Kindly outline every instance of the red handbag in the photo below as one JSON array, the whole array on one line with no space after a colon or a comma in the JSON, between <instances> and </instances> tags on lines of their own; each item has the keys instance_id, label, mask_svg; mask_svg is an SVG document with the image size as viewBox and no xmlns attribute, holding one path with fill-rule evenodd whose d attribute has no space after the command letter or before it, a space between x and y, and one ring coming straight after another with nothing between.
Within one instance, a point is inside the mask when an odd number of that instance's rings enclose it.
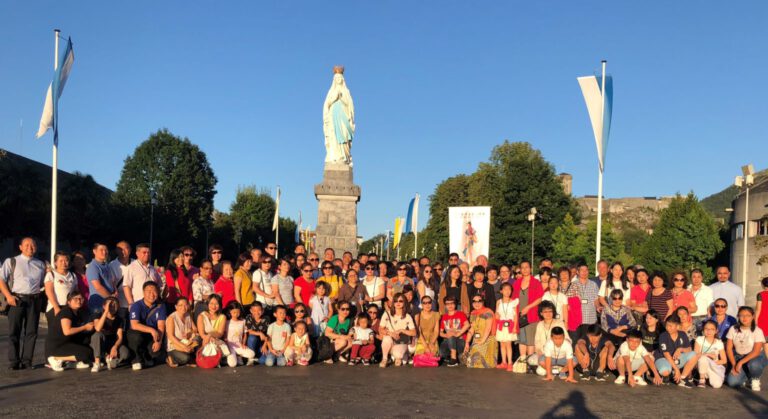
<instances>
[{"instance_id":1,"label":"red handbag","mask_svg":"<svg viewBox=\"0 0 768 419\"><path fill-rule=\"evenodd\" d=\"M196 356L196 363L199 368L211 369L218 367L221 360L222 354L220 350L216 344L210 343L202 347L197 351Z\"/></svg>"},{"instance_id":2,"label":"red handbag","mask_svg":"<svg viewBox=\"0 0 768 419\"><path fill-rule=\"evenodd\" d=\"M417 368L434 367L438 367L439 362L440 358L436 356L429 354L425 353L423 354L418 354L413 357L413 366Z\"/></svg>"}]
</instances>

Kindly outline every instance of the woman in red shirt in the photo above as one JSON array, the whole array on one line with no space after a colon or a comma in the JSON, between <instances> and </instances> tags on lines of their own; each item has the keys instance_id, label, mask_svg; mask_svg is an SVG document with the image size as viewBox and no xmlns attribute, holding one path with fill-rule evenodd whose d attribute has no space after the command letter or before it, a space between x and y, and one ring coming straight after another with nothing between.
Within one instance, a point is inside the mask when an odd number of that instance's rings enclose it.
<instances>
[{"instance_id":1,"label":"woman in red shirt","mask_svg":"<svg viewBox=\"0 0 768 419\"><path fill-rule=\"evenodd\" d=\"M231 301L236 301L234 282L234 270L231 262L227 261L222 261L222 276L215 282L214 289L215 293L221 296L222 300L222 306L226 307Z\"/></svg>"},{"instance_id":2,"label":"woman in red shirt","mask_svg":"<svg viewBox=\"0 0 768 419\"><path fill-rule=\"evenodd\" d=\"M651 287L649 283L649 275L646 269L641 268L636 271L635 276L635 284L630 291L630 297L627 305L631 309L633 314L638 322L638 324L642 324L642 320L645 313L647 312L648 308L646 301L648 292L650 291Z\"/></svg>"},{"instance_id":3,"label":"woman in red shirt","mask_svg":"<svg viewBox=\"0 0 768 419\"><path fill-rule=\"evenodd\" d=\"M302 303L309 307L309 301L315 292L315 282L312 277L313 269L311 263L306 263L301 267L302 275L294 281L294 293L295 303Z\"/></svg>"},{"instance_id":4,"label":"woman in red shirt","mask_svg":"<svg viewBox=\"0 0 768 419\"><path fill-rule=\"evenodd\" d=\"M695 298L693 294L687 289L689 282L687 275L683 272L675 272L672 276L672 286L671 290L673 302L673 310L668 313L668 316L675 311L679 307L683 306L687 308L690 313L695 313L697 309Z\"/></svg>"},{"instance_id":5,"label":"woman in red shirt","mask_svg":"<svg viewBox=\"0 0 768 419\"><path fill-rule=\"evenodd\" d=\"M761 280L761 284L764 290L757 294L755 309L756 314L755 315L757 325L764 333L768 333L768 307L763 307L764 303L768 303L768 277L766 277Z\"/></svg>"},{"instance_id":6,"label":"woman in red shirt","mask_svg":"<svg viewBox=\"0 0 768 419\"><path fill-rule=\"evenodd\" d=\"M165 299L167 304L174 306L180 296L186 297L189 301L193 301L192 288L192 281L189 277L188 272L183 263L183 252L179 249L175 249L171 251L168 264L165 271L166 287L166 291L167 295Z\"/></svg>"},{"instance_id":7,"label":"woman in red shirt","mask_svg":"<svg viewBox=\"0 0 768 419\"><path fill-rule=\"evenodd\" d=\"M519 308L518 320L522 325L527 319L527 325L520 328L519 339L520 359L525 360L527 356L535 353L535 331L539 320L538 311L538 306L542 299L544 292L542 285L536 278L531 275L531 266L529 261L522 261L520 267L522 276L514 282L512 299L519 299L518 310Z\"/></svg>"}]
</instances>

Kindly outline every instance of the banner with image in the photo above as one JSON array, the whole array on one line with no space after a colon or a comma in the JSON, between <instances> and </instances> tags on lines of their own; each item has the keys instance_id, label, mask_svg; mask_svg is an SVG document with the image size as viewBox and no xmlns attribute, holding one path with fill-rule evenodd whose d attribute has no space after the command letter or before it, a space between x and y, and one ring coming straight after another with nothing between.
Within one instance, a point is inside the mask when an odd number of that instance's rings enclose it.
<instances>
[{"instance_id":1,"label":"banner with image","mask_svg":"<svg viewBox=\"0 0 768 419\"><path fill-rule=\"evenodd\" d=\"M449 207L449 251L452 253L457 253L462 261L467 261L472 267L477 257L481 255L489 256L490 221L491 217L491 206L485 206L481 207Z\"/></svg>"}]
</instances>

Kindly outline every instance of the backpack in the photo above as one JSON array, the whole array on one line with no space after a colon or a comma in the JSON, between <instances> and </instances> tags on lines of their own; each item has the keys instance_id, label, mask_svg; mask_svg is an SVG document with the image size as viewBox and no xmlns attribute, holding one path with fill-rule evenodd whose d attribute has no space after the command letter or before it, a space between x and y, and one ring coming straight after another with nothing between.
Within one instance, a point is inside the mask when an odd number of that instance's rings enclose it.
<instances>
[{"instance_id":1,"label":"backpack","mask_svg":"<svg viewBox=\"0 0 768 419\"><path fill-rule=\"evenodd\" d=\"M16 262L16 258L11 256L10 261L11 270L10 273L9 278L5 278L7 286L9 293L12 292ZM0 293L0 314L7 314L10 308L10 304L9 304L7 299L3 293Z\"/></svg>"}]
</instances>

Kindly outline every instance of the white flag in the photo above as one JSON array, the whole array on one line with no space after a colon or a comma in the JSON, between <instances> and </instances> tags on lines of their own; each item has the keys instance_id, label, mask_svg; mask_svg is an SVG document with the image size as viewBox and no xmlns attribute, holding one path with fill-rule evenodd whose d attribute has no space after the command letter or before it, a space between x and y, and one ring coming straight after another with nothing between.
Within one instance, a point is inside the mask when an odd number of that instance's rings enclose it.
<instances>
[{"instance_id":1,"label":"white flag","mask_svg":"<svg viewBox=\"0 0 768 419\"><path fill-rule=\"evenodd\" d=\"M57 70L55 71L54 78L48 88L39 127L36 138L39 138L46 133L48 129L55 128L54 125L55 114L57 111L58 100L63 92L64 87L71 71L74 59L74 55L72 47L71 39L69 39L64 54L57 65ZM54 97L54 90L56 90L56 96ZM55 139L56 142L56 133L54 133Z\"/></svg>"},{"instance_id":2,"label":"white flag","mask_svg":"<svg viewBox=\"0 0 768 419\"><path fill-rule=\"evenodd\" d=\"M611 122L612 104L612 77L606 75L605 97L602 96L601 78L594 76L577 77L577 79L582 91L588 110L595 138L598 156L600 170L602 171L604 168Z\"/></svg>"},{"instance_id":3,"label":"white flag","mask_svg":"<svg viewBox=\"0 0 768 419\"><path fill-rule=\"evenodd\" d=\"M275 212L272 229L273 231L277 231L278 227L279 219L280 195L280 188L278 187L277 186L276 205Z\"/></svg>"}]
</instances>

